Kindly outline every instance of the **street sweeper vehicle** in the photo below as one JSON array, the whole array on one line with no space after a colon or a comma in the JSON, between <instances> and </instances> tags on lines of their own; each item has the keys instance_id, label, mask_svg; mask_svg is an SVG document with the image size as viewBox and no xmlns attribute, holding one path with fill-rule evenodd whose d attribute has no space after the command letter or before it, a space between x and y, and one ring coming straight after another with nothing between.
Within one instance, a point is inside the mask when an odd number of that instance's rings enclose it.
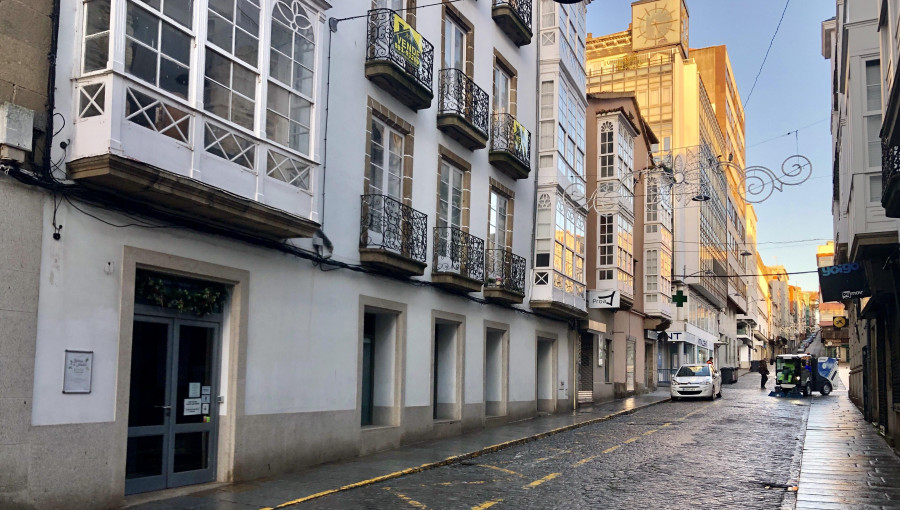
<instances>
[{"instance_id":1,"label":"street sweeper vehicle","mask_svg":"<svg viewBox=\"0 0 900 510\"><path fill-rule=\"evenodd\" d=\"M789 397L809 396L812 391L817 391L824 395L828 395L832 391L837 374L838 359L825 357L817 358L809 354L783 354L776 357L775 377L776 381L775 391L770 392L769 396L780 397Z\"/></svg>"}]
</instances>

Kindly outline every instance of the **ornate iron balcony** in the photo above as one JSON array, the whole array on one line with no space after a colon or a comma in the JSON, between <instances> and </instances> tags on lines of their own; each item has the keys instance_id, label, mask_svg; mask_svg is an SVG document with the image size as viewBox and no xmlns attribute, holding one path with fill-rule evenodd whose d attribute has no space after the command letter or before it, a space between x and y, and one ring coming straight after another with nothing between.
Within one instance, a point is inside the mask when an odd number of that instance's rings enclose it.
<instances>
[{"instance_id":1,"label":"ornate iron balcony","mask_svg":"<svg viewBox=\"0 0 900 510\"><path fill-rule=\"evenodd\" d=\"M470 150L485 148L489 130L489 98L487 93L477 85L461 70L451 68L440 70L440 106L438 114L438 127Z\"/></svg>"},{"instance_id":2,"label":"ornate iron balcony","mask_svg":"<svg viewBox=\"0 0 900 510\"><path fill-rule=\"evenodd\" d=\"M489 162L514 179L527 178L530 172L531 150L530 132L510 114L504 113L493 114L493 121Z\"/></svg>"},{"instance_id":3,"label":"ornate iron balcony","mask_svg":"<svg viewBox=\"0 0 900 510\"><path fill-rule=\"evenodd\" d=\"M892 146L886 140L882 140L882 183L883 189L881 201L887 217L896 218L900 217L900 146Z\"/></svg>"},{"instance_id":4,"label":"ornate iron balcony","mask_svg":"<svg viewBox=\"0 0 900 510\"><path fill-rule=\"evenodd\" d=\"M502 290L522 296L525 294L525 280L526 262L523 257L513 254L509 249L487 249L486 254L486 265L485 294L490 290Z\"/></svg>"},{"instance_id":5,"label":"ornate iron balcony","mask_svg":"<svg viewBox=\"0 0 900 510\"><path fill-rule=\"evenodd\" d=\"M427 215L414 209L391 197L382 195L361 195L360 253L362 262L377 266L392 272L398 272L410 275L422 275L426 264L427 248Z\"/></svg>"},{"instance_id":6,"label":"ornate iron balcony","mask_svg":"<svg viewBox=\"0 0 900 510\"><path fill-rule=\"evenodd\" d=\"M434 227L434 240L433 281L454 289L469 292L476 292L480 290L484 279L484 240L469 234L456 227Z\"/></svg>"},{"instance_id":7,"label":"ornate iron balcony","mask_svg":"<svg viewBox=\"0 0 900 510\"><path fill-rule=\"evenodd\" d=\"M514 43L518 46L526 45L530 43L532 36L532 0L493 0L492 17L501 28Z\"/></svg>"},{"instance_id":8,"label":"ornate iron balcony","mask_svg":"<svg viewBox=\"0 0 900 510\"><path fill-rule=\"evenodd\" d=\"M366 70L366 77L393 94L406 105L415 110L429 107L433 96L433 45L406 23L403 17L389 9L376 9L368 11Z\"/></svg>"}]
</instances>

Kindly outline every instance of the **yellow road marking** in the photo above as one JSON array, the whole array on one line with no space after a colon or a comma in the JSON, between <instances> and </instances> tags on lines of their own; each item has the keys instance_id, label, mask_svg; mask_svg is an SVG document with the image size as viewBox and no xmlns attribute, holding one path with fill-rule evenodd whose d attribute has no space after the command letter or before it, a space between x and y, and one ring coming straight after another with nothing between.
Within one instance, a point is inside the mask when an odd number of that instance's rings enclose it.
<instances>
[{"instance_id":1,"label":"yellow road marking","mask_svg":"<svg viewBox=\"0 0 900 510\"><path fill-rule=\"evenodd\" d=\"M550 459L550 457L543 457L545 458L541 458L535 459L535 462L541 462Z\"/></svg>"},{"instance_id":2,"label":"yellow road marking","mask_svg":"<svg viewBox=\"0 0 900 510\"><path fill-rule=\"evenodd\" d=\"M615 445L603 451L602 453L610 453L620 448L622 446L620 445Z\"/></svg>"},{"instance_id":3,"label":"yellow road marking","mask_svg":"<svg viewBox=\"0 0 900 510\"><path fill-rule=\"evenodd\" d=\"M393 492L393 494L413 507L418 508L423 510L427 510L428 508L426 505L420 502L416 501L409 497L404 494L396 492ZM385 487L384 490L391 491L390 487Z\"/></svg>"},{"instance_id":4,"label":"yellow road marking","mask_svg":"<svg viewBox=\"0 0 900 510\"><path fill-rule=\"evenodd\" d=\"M459 484L463 485L476 484L484 484L488 482L484 480L479 480L477 481L463 481L445 482L441 482L431 485L436 486L451 486ZM419 487L426 487L431 486L426 484L420 484ZM498 480L491 480L492 483Z\"/></svg>"},{"instance_id":5,"label":"yellow road marking","mask_svg":"<svg viewBox=\"0 0 900 510\"><path fill-rule=\"evenodd\" d=\"M672 425L672 423L671 422L667 422L662 425L662 427L668 427Z\"/></svg>"},{"instance_id":6,"label":"yellow road marking","mask_svg":"<svg viewBox=\"0 0 900 510\"><path fill-rule=\"evenodd\" d=\"M487 468L492 469L506 473L521 477L524 477L524 475L520 473L510 470L496 466L484 464L478 464L478 466Z\"/></svg>"},{"instance_id":7,"label":"yellow road marking","mask_svg":"<svg viewBox=\"0 0 900 510\"><path fill-rule=\"evenodd\" d=\"M637 441L637 440L641 438L638 436L639 437L635 437L625 440L624 442L625 444L629 444Z\"/></svg>"},{"instance_id":8,"label":"yellow road marking","mask_svg":"<svg viewBox=\"0 0 900 510\"><path fill-rule=\"evenodd\" d=\"M585 464L589 462L597 457L596 455L588 457L587 457L578 461L574 464L573 463L573 467L578 467Z\"/></svg>"},{"instance_id":9,"label":"yellow road marking","mask_svg":"<svg viewBox=\"0 0 900 510\"><path fill-rule=\"evenodd\" d=\"M537 480L530 483L523 487L523 488L527 489L536 487L561 475L561 473L552 473L542 478Z\"/></svg>"},{"instance_id":10,"label":"yellow road marking","mask_svg":"<svg viewBox=\"0 0 900 510\"><path fill-rule=\"evenodd\" d=\"M645 436L647 436L652 434L658 431L657 429L654 429L647 431L642 434Z\"/></svg>"},{"instance_id":11,"label":"yellow road marking","mask_svg":"<svg viewBox=\"0 0 900 510\"><path fill-rule=\"evenodd\" d=\"M488 508L502 501L503 501L502 497L497 499L488 501L476 506L472 507L472 509L470 510L483 510Z\"/></svg>"}]
</instances>

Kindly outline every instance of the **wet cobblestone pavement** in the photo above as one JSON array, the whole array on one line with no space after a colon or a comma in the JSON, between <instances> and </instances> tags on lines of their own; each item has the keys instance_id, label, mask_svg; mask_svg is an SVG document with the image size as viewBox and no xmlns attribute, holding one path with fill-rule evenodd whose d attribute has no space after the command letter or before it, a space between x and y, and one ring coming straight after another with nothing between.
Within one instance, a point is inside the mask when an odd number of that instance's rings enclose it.
<instances>
[{"instance_id":1,"label":"wet cobblestone pavement","mask_svg":"<svg viewBox=\"0 0 900 510\"><path fill-rule=\"evenodd\" d=\"M713 402L697 401L668 402L628 415L452 465L313 500L293 507L306 509L387 508L451 509L552 508L581 509L611 508L751 508L770 509L793 505L792 494L784 488L796 483L809 404L800 400L774 399L759 389L759 375L753 374L742 377L737 384L724 386L723 398Z\"/></svg>"},{"instance_id":2,"label":"wet cobblestone pavement","mask_svg":"<svg viewBox=\"0 0 900 510\"><path fill-rule=\"evenodd\" d=\"M799 399L767 397L773 381L765 391L759 389L759 375L751 373L723 388L723 398L713 401L659 402L665 395L655 394L596 406L576 415L555 415L487 430L477 434L414 446L264 480L230 485L132 507L137 509L246 510L280 506L292 509L594 509L598 508L649 509L875 509L900 508L900 459L864 421L839 382L833 395ZM385 468L400 470L420 465L424 458L440 459L500 442L578 423L637 408L632 414L625 414L457 463L288 504L320 491L382 475Z\"/></svg>"}]
</instances>

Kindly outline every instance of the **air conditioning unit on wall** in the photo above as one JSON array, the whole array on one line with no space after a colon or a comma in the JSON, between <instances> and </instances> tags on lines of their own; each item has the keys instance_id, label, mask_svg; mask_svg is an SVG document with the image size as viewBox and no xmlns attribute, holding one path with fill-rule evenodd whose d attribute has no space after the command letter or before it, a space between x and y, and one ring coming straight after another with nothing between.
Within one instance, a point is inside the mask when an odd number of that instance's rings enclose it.
<instances>
[{"instance_id":1,"label":"air conditioning unit on wall","mask_svg":"<svg viewBox=\"0 0 900 510\"><path fill-rule=\"evenodd\" d=\"M20 163L25 162L26 154L32 151L32 144L34 113L32 110L11 103L5 102L0 105L0 161L16 161Z\"/></svg>"}]
</instances>

